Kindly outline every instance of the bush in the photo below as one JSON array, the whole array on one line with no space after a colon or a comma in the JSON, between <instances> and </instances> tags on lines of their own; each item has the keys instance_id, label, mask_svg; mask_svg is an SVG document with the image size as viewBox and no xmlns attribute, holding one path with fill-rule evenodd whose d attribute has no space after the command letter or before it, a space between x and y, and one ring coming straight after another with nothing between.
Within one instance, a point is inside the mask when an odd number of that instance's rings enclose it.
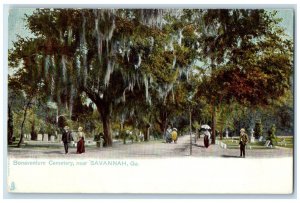
<instances>
[{"instance_id":1,"label":"bush","mask_svg":"<svg viewBox=\"0 0 300 203\"><path fill-rule=\"evenodd\" d=\"M254 130L254 133L255 139L259 139L260 136L263 136L263 129L261 121L259 120L260 121L256 122Z\"/></svg>"},{"instance_id":2,"label":"bush","mask_svg":"<svg viewBox=\"0 0 300 203\"><path fill-rule=\"evenodd\" d=\"M272 145L275 146L277 145L278 141L278 139L276 135L276 129L275 124L273 124L268 132L268 136L267 140L270 140Z\"/></svg>"}]
</instances>

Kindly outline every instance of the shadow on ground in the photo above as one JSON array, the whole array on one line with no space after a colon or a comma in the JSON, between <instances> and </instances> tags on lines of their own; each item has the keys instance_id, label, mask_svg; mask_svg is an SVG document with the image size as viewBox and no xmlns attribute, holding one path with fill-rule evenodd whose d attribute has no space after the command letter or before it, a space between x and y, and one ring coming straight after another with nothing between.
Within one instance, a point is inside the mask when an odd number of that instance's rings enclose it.
<instances>
[{"instance_id":1,"label":"shadow on ground","mask_svg":"<svg viewBox=\"0 0 300 203\"><path fill-rule=\"evenodd\" d=\"M229 158L241 158L243 157L232 155L223 155L220 157Z\"/></svg>"},{"instance_id":2,"label":"shadow on ground","mask_svg":"<svg viewBox=\"0 0 300 203\"><path fill-rule=\"evenodd\" d=\"M194 144L193 145L193 146L202 148L206 148L204 145Z\"/></svg>"},{"instance_id":3,"label":"shadow on ground","mask_svg":"<svg viewBox=\"0 0 300 203\"><path fill-rule=\"evenodd\" d=\"M47 151L49 152L44 152L44 154L66 154L62 151Z\"/></svg>"}]
</instances>

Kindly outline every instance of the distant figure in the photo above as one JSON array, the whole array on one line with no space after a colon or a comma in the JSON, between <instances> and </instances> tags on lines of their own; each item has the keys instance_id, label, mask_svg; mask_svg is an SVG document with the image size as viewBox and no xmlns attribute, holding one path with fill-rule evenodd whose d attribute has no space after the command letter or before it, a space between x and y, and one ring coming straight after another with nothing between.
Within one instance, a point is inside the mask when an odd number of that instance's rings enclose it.
<instances>
[{"instance_id":1,"label":"distant figure","mask_svg":"<svg viewBox=\"0 0 300 203\"><path fill-rule=\"evenodd\" d=\"M78 135L77 150L77 154L80 154L85 152L85 144L84 146L85 138L85 133L81 131L83 131L83 129L84 128L80 127L78 129Z\"/></svg>"},{"instance_id":2,"label":"distant figure","mask_svg":"<svg viewBox=\"0 0 300 203\"><path fill-rule=\"evenodd\" d=\"M177 138L178 140L177 133L177 129L175 128L173 128L173 130L171 134L172 138L172 140L176 145L177 143Z\"/></svg>"},{"instance_id":3,"label":"distant figure","mask_svg":"<svg viewBox=\"0 0 300 203\"><path fill-rule=\"evenodd\" d=\"M171 136L172 130L170 125L168 125L168 127L166 131L166 136L165 140L166 138L166 143L171 143L172 141L172 137Z\"/></svg>"},{"instance_id":4,"label":"distant figure","mask_svg":"<svg viewBox=\"0 0 300 203\"><path fill-rule=\"evenodd\" d=\"M71 131L70 133L69 128L70 127L66 126L64 127L64 131L62 135L62 141L64 145L65 153L66 154L68 154L68 144L70 143L71 139Z\"/></svg>"},{"instance_id":5,"label":"distant figure","mask_svg":"<svg viewBox=\"0 0 300 203\"><path fill-rule=\"evenodd\" d=\"M240 143L239 141L240 147L240 157L244 157L245 159L245 147L248 142L248 136L245 132L245 130L243 127L240 131Z\"/></svg>"},{"instance_id":6,"label":"distant figure","mask_svg":"<svg viewBox=\"0 0 300 203\"><path fill-rule=\"evenodd\" d=\"M207 129L204 133L204 145L207 149L208 148L210 143L209 142L211 135L209 131Z\"/></svg>"}]
</instances>

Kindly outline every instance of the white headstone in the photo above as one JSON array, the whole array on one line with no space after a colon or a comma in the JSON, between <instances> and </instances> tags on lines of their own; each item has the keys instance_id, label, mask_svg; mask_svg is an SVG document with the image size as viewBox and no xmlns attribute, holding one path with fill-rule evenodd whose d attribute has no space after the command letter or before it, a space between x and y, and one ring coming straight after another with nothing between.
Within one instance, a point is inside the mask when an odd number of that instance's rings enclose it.
<instances>
[{"instance_id":1,"label":"white headstone","mask_svg":"<svg viewBox=\"0 0 300 203\"><path fill-rule=\"evenodd\" d=\"M250 131L251 138L252 137L254 136L254 132L255 132L252 128Z\"/></svg>"},{"instance_id":2,"label":"white headstone","mask_svg":"<svg viewBox=\"0 0 300 203\"><path fill-rule=\"evenodd\" d=\"M42 134L38 134L37 137L37 141L42 141L43 139L43 135Z\"/></svg>"},{"instance_id":3,"label":"white headstone","mask_svg":"<svg viewBox=\"0 0 300 203\"><path fill-rule=\"evenodd\" d=\"M50 141L53 142L55 142L55 136L53 135L50 136Z\"/></svg>"},{"instance_id":4,"label":"white headstone","mask_svg":"<svg viewBox=\"0 0 300 203\"><path fill-rule=\"evenodd\" d=\"M263 136L260 136L259 138L259 142L262 142L263 140Z\"/></svg>"},{"instance_id":5,"label":"white headstone","mask_svg":"<svg viewBox=\"0 0 300 203\"><path fill-rule=\"evenodd\" d=\"M226 130L225 134L226 138L230 137L228 135L229 133L227 129Z\"/></svg>"},{"instance_id":6,"label":"white headstone","mask_svg":"<svg viewBox=\"0 0 300 203\"><path fill-rule=\"evenodd\" d=\"M254 131L252 128L250 131L250 143L251 143L255 142Z\"/></svg>"},{"instance_id":7,"label":"white headstone","mask_svg":"<svg viewBox=\"0 0 300 203\"><path fill-rule=\"evenodd\" d=\"M58 142L60 142L62 138L62 134L58 134L57 136L58 138Z\"/></svg>"},{"instance_id":8,"label":"white headstone","mask_svg":"<svg viewBox=\"0 0 300 203\"><path fill-rule=\"evenodd\" d=\"M43 141L49 142L47 141L49 141L48 138L48 134L44 134L43 137Z\"/></svg>"},{"instance_id":9,"label":"white headstone","mask_svg":"<svg viewBox=\"0 0 300 203\"><path fill-rule=\"evenodd\" d=\"M270 144L270 140L267 140L265 144L265 145L267 148Z\"/></svg>"}]
</instances>

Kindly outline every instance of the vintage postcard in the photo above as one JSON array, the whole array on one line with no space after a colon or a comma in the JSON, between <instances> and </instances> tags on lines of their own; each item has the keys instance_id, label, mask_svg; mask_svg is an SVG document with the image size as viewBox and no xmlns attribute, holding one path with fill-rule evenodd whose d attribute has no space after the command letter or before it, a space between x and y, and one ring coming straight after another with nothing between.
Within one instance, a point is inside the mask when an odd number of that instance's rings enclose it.
<instances>
[{"instance_id":1,"label":"vintage postcard","mask_svg":"<svg viewBox=\"0 0 300 203\"><path fill-rule=\"evenodd\" d=\"M295 10L291 8L200 8L158 8L78 7L58 8L50 5L42 8L35 6L23 8L9 5L6 12L7 24L7 89L7 172L6 185L8 193L105 193L156 194L274 194L289 195L294 193L294 23Z\"/></svg>"}]
</instances>

